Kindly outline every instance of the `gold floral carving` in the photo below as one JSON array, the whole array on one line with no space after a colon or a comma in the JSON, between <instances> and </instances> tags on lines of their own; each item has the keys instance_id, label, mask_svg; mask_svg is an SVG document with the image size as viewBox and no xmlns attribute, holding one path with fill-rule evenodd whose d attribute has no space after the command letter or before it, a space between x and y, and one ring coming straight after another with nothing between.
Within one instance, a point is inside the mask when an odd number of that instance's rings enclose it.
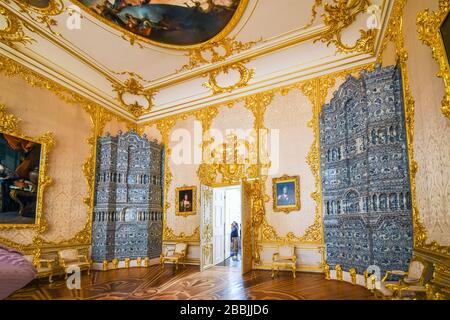
<instances>
[{"instance_id":1,"label":"gold floral carving","mask_svg":"<svg viewBox=\"0 0 450 320\"><path fill-rule=\"evenodd\" d=\"M428 9L422 12L417 15L417 30L419 34L419 39L425 44L431 48L433 57L439 65L438 77L443 79L445 87L445 94L441 105L441 109L444 115L448 118L450 118L450 67L447 53L442 39L441 28L450 11L450 0L439 0L439 8L437 12L432 12Z\"/></svg>"},{"instance_id":2,"label":"gold floral carving","mask_svg":"<svg viewBox=\"0 0 450 320\"><path fill-rule=\"evenodd\" d=\"M0 6L0 16L5 19L5 24L4 28L0 28L0 42L5 44L8 46L14 47L18 43L25 45L30 44L35 40L29 36L27 36L24 32L23 28L24 24L27 28L31 28L30 27L8 11L4 6Z\"/></svg>"},{"instance_id":3,"label":"gold floral carving","mask_svg":"<svg viewBox=\"0 0 450 320\"><path fill-rule=\"evenodd\" d=\"M36 232L38 234L44 233L48 227L47 221L45 220L43 207L44 199L44 193L45 189L51 182L51 178L47 176L47 172L49 153L54 144L54 138L52 133L48 132L40 137L30 137L22 133L20 126L20 120L15 116L7 112L5 105L0 104L0 133L4 133L10 135L23 139L37 143L41 145L41 158L39 166L39 172L38 187L36 196L37 200L36 205L36 217L35 224L0 224L0 229L8 229L33 228Z\"/></svg>"},{"instance_id":4,"label":"gold floral carving","mask_svg":"<svg viewBox=\"0 0 450 320\"><path fill-rule=\"evenodd\" d=\"M334 44L338 52L347 53L357 52L364 53L373 53L374 51L375 41L377 32L376 29L360 30L361 37L356 42L354 45L347 45L342 40L342 32L354 22L360 13L366 13L370 4L370 0L333 0L332 4L326 3L324 6L323 20L328 29L328 31L317 40L327 44L327 45Z\"/></svg>"}]
</instances>

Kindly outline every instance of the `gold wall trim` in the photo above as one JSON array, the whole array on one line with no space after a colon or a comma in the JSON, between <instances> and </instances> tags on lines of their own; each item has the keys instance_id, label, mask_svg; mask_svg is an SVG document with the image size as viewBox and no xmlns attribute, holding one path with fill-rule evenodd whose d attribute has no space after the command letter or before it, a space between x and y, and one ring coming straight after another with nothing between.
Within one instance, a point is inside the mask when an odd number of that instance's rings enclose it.
<instances>
[{"instance_id":1,"label":"gold wall trim","mask_svg":"<svg viewBox=\"0 0 450 320\"><path fill-rule=\"evenodd\" d=\"M439 65L439 71L437 76L443 79L445 88L445 94L442 100L441 109L444 116L450 119L450 66L446 50L442 38L440 28L450 12L450 0L439 0L439 8L437 12L432 12L428 9L422 12L418 13L416 22L419 38L423 43L431 48L433 57Z\"/></svg>"},{"instance_id":2,"label":"gold wall trim","mask_svg":"<svg viewBox=\"0 0 450 320\"><path fill-rule=\"evenodd\" d=\"M408 53L405 47L404 39L403 20L407 0L396 0L394 4L386 33L382 43L382 49L379 54L378 61L381 64L383 52L391 41L395 46L395 50L397 58L397 62L401 68L405 110L405 119L407 139L408 160L410 173L410 178L412 205L413 228L414 248L417 249L423 248L432 250L443 253L448 253L448 247L442 246L434 240L431 244L427 244L428 235L425 227L422 221L417 204L416 185L416 176L418 169L418 165L414 158L414 118L415 102L409 86L408 57Z\"/></svg>"},{"instance_id":3,"label":"gold wall trim","mask_svg":"<svg viewBox=\"0 0 450 320\"><path fill-rule=\"evenodd\" d=\"M4 133L16 137L37 143L41 145L41 155L39 169L38 187L36 197L36 216L34 224L0 224L0 230L23 229L27 228L34 229L38 235L43 233L48 229L48 224L44 216L44 210L43 206L44 202L44 192L47 186L51 184L52 180L47 174L49 153L54 145L55 142L53 134L54 133L48 132L39 137L31 137L24 134L20 126L21 120L14 115L7 112L6 105L0 104L0 133ZM0 242L2 242L2 238L0 238Z\"/></svg>"},{"instance_id":4,"label":"gold wall trim","mask_svg":"<svg viewBox=\"0 0 450 320\"><path fill-rule=\"evenodd\" d=\"M104 128L107 122L113 119L125 123L129 129L133 129L137 126L132 122L106 109L100 105L74 92L7 57L0 54L0 73L8 78L19 77L32 87L45 89L50 91L63 101L76 107L80 106L89 114L92 126L91 134L87 141L90 147L90 154L84 163L81 169L85 177L88 189L86 197L84 201L87 207L86 212L87 216L85 226L71 238L59 241L49 241L45 239L45 233L37 233L33 238L32 242L28 244L21 244L5 238L0 238L0 242L21 250L34 250L40 252L43 247L56 247L87 245L91 243L92 218L95 175L97 137L102 134Z\"/></svg>"}]
</instances>

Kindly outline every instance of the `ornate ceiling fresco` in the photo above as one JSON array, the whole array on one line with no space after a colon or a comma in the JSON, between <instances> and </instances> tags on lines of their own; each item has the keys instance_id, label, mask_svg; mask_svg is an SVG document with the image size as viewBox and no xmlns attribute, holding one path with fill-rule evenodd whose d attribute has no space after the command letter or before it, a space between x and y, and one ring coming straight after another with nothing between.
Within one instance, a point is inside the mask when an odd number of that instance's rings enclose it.
<instances>
[{"instance_id":1,"label":"ornate ceiling fresco","mask_svg":"<svg viewBox=\"0 0 450 320\"><path fill-rule=\"evenodd\" d=\"M184 49L199 45L212 39L218 40L230 30L239 19L247 4L247 0L143 0L79 0L74 2L83 6L104 22L113 26L122 28L138 36L143 40L149 40L152 44L165 46L177 49Z\"/></svg>"},{"instance_id":2,"label":"ornate ceiling fresco","mask_svg":"<svg viewBox=\"0 0 450 320\"><path fill-rule=\"evenodd\" d=\"M0 7L0 58L14 60L128 119L141 122L230 100L277 86L287 85L319 75L363 64L375 62L394 0L287 0L277 1L255 0L73 0L2 0Z\"/></svg>"}]
</instances>

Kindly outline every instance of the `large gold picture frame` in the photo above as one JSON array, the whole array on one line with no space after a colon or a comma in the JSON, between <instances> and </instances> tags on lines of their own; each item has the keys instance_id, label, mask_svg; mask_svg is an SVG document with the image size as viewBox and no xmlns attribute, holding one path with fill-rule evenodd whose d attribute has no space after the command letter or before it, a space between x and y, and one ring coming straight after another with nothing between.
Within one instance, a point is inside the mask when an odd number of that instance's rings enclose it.
<instances>
[{"instance_id":1,"label":"large gold picture frame","mask_svg":"<svg viewBox=\"0 0 450 320\"><path fill-rule=\"evenodd\" d=\"M36 193L35 214L34 224L28 223L29 224L11 223L0 224L0 229L7 229L30 228L34 229L41 233L45 231L47 227L47 224L43 216L43 212L44 192L46 187L51 183L51 179L47 174L49 153L54 144L54 138L52 133L48 132L39 137L31 137L22 133L19 125L20 123L20 119L13 115L8 113L5 105L0 104L0 133L9 135L13 137L35 143L40 145L40 149L39 174L37 180L38 181L35 192Z\"/></svg>"},{"instance_id":2,"label":"large gold picture frame","mask_svg":"<svg viewBox=\"0 0 450 320\"><path fill-rule=\"evenodd\" d=\"M439 66L439 71L437 76L443 79L445 87L445 94L442 101L441 110L446 117L450 119L450 65L449 61L450 53L446 51L445 42L442 36L442 28L449 15L450 9L450 0L439 0L439 8L437 12L432 12L428 9L418 14L416 22L420 40L431 48L433 57L437 62Z\"/></svg>"},{"instance_id":3,"label":"large gold picture frame","mask_svg":"<svg viewBox=\"0 0 450 320\"><path fill-rule=\"evenodd\" d=\"M281 177L272 179L273 193L273 212L283 212L288 213L294 211L299 211L301 207L300 200L300 180L299 176L292 176L284 175Z\"/></svg>"},{"instance_id":4,"label":"large gold picture frame","mask_svg":"<svg viewBox=\"0 0 450 320\"><path fill-rule=\"evenodd\" d=\"M185 216L195 215L197 210L197 190L196 186L185 186L176 188L175 193L175 200L176 216L182 216L187 217Z\"/></svg>"},{"instance_id":5,"label":"large gold picture frame","mask_svg":"<svg viewBox=\"0 0 450 320\"><path fill-rule=\"evenodd\" d=\"M233 15L224 28L211 38L203 42L189 45L171 44L149 39L141 35L132 32L116 24L97 13L92 10L80 0L71 0L71 2L78 6L85 12L93 16L97 19L123 34L122 39L129 40L132 45L137 41L153 45L164 48L178 50L190 50L199 49L208 44L216 43L222 39L228 34L230 33L240 20L247 7L249 0L241 0Z\"/></svg>"}]
</instances>

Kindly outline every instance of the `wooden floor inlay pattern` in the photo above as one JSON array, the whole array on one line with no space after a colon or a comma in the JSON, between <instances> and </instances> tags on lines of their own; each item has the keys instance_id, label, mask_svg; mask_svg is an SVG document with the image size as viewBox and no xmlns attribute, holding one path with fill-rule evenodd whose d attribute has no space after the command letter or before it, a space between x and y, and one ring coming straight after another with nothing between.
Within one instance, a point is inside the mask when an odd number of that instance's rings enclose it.
<instances>
[{"instance_id":1,"label":"wooden floor inlay pattern","mask_svg":"<svg viewBox=\"0 0 450 320\"><path fill-rule=\"evenodd\" d=\"M281 272L278 278L272 279L270 271L253 271L245 275L241 274L239 270L228 267L217 267L200 273L197 267L193 266L181 267L177 274L170 265L162 270L156 266L148 268L135 268L93 272L91 276L82 275L82 288L78 290L69 290L63 278L59 277L55 279L55 283L51 286L42 280L33 283L11 295L8 299L31 299L35 300L50 299L132 299L145 299L152 300L156 299L189 300L214 299L227 300L263 299L304 300L358 300L373 299L373 295L365 288L344 282L325 280L322 274L306 273L297 273L297 278L293 279L290 272Z\"/></svg>"}]
</instances>

